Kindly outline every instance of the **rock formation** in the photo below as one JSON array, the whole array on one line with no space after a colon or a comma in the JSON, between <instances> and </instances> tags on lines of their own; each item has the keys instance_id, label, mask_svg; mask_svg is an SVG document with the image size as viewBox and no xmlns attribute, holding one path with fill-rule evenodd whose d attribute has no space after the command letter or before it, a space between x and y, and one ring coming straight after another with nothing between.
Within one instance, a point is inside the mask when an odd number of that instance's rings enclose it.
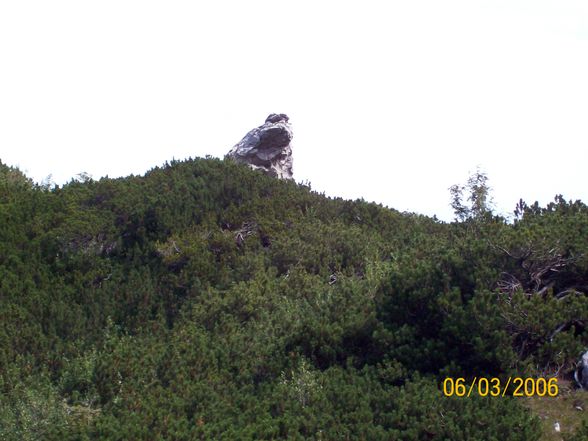
<instances>
[{"instance_id":1,"label":"rock formation","mask_svg":"<svg viewBox=\"0 0 588 441\"><path fill-rule=\"evenodd\" d=\"M283 179L293 179L291 142L293 135L288 116L284 114L270 114L267 118L264 124L252 130L237 144L232 148L226 156L233 159L239 163L247 164L254 169L259 169L271 176Z\"/></svg>"}]
</instances>

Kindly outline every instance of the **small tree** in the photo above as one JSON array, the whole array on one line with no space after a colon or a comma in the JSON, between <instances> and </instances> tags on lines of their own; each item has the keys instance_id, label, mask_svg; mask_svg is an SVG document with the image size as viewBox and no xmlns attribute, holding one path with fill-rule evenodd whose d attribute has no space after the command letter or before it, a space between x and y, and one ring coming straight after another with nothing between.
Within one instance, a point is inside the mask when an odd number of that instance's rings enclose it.
<instances>
[{"instance_id":1,"label":"small tree","mask_svg":"<svg viewBox=\"0 0 588 441\"><path fill-rule=\"evenodd\" d=\"M452 185L449 189L451 197L451 205L455 214L456 220L463 221L470 219L481 220L486 218L492 214L492 199L490 195L490 188L488 184L488 178L486 174L478 168L474 173L470 175L465 185ZM468 205L464 200L464 192L468 194L467 199Z\"/></svg>"}]
</instances>

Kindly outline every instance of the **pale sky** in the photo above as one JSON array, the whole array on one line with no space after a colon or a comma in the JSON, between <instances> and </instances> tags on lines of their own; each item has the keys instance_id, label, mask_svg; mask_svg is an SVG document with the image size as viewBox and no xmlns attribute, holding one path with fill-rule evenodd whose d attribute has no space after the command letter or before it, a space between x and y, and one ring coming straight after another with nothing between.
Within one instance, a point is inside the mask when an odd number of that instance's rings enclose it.
<instances>
[{"instance_id":1,"label":"pale sky","mask_svg":"<svg viewBox=\"0 0 588 441\"><path fill-rule=\"evenodd\" d=\"M167 160L209 155L220 157L271 113L287 113L293 126L294 177L298 181L310 181L314 189L330 195L378 202L393 208L451 219L448 186L464 181L478 165L488 173L498 213L510 214L519 198L546 204L557 194L588 202L586 171L588 164L588 1L449 0L411 1L209 1L53 1L0 0L0 160L19 167L38 182L50 174L59 185L84 171L96 178L141 174Z\"/></svg>"}]
</instances>

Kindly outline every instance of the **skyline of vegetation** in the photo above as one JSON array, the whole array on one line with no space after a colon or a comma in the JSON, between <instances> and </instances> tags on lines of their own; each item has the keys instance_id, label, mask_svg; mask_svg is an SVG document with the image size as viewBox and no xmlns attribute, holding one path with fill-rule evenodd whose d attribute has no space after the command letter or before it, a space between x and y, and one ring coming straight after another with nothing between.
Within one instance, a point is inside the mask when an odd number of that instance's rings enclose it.
<instances>
[{"instance_id":1,"label":"skyline of vegetation","mask_svg":"<svg viewBox=\"0 0 588 441\"><path fill-rule=\"evenodd\" d=\"M545 207L520 201L512 222L492 213L486 176L480 172L450 190L457 221L445 222L413 213L402 213L377 204L327 197L302 184L277 180L228 161L200 158L168 163L141 176L95 180L85 177L56 188L35 184L17 169L0 164L0 438L80 440L105 439L282 439L523 440L540 438L540 419L517 399L445 398L438 387L445 377L570 376L580 353L588 346L588 207L580 201L566 201L561 195Z\"/></svg>"}]
</instances>

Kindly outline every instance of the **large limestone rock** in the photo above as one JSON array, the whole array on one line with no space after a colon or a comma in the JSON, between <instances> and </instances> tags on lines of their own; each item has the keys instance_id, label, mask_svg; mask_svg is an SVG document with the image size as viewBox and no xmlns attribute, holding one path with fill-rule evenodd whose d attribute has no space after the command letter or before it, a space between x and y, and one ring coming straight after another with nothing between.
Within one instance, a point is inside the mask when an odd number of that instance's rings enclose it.
<instances>
[{"instance_id":1,"label":"large limestone rock","mask_svg":"<svg viewBox=\"0 0 588 441\"><path fill-rule=\"evenodd\" d=\"M247 164L254 169L259 169L271 176L283 179L293 179L292 158L291 141L293 137L292 129L287 115L283 114L270 114L267 118L264 124L252 130L237 144L232 148L226 156L235 160L238 162Z\"/></svg>"}]
</instances>

